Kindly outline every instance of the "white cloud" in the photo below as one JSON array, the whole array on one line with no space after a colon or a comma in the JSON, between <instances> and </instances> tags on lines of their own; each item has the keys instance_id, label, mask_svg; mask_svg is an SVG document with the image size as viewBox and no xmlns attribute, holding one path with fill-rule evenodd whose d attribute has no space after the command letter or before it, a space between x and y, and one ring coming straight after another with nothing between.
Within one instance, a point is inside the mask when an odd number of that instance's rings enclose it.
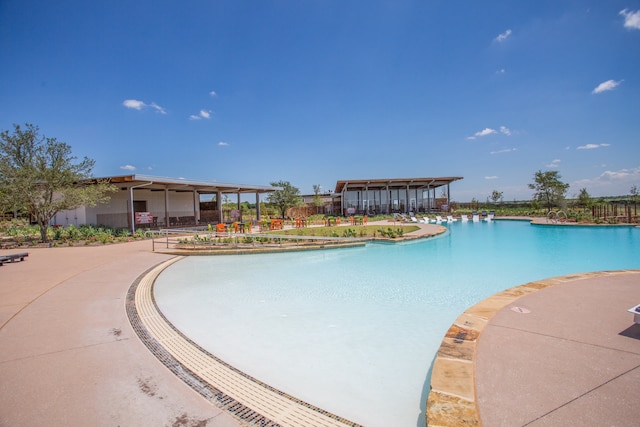
<instances>
[{"instance_id":1,"label":"white cloud","mask_svg":"<svg viewBox=\"0 0 640 427\"><path fill-rule=\"evenodd\" d=\"M628 194L632 185L636 185L640 180L640 166L633 168L626 168L614 171L609 170L605 171L595 178L587 178L576 181L571 184L573 188L587 188L591 194L596 194L604 196L623 195Z\"/></svg>"},{"instance_id":2,"label":"white cloud","mask_svg":"<svg viewBox=\"0 0 640 427\"><path fill-rule=\"evenodd\" d=\"M123 105L128 108L139 110L140 110L146 106L144 102L137 100L132 99L128 99L123 102Z\"/></svg>"},{"instance_id":3,"label":"white cloud","mask_svg":"<svg viewBox=\"0 0 640 427\"><path fill-rule=\"evenodd\" d=\"M498 42L502 42L506 40L512 33L512 31L511 29L507 29L504 33L499 34L495 39Z\"/></svg>"},{"instance_id":4,"label":"white cloud","mask_svg":"<svg viewBox=\"0 0 640 427\"><path fill-rule=\"evenodd\" d=\"M640 10L634 12L624 9L619 12L619 14L625 17L624 24L624 28L636 29L640 29Z\"/></svg>"},{"instance_id":5,"label":"white cloud","mask_svg":"<svg viewBox=\"0 0 640 427\"><path fill-rule=\"evenodd\" d=\"M493 180L498 179L498 176L485 176L484 179L489 180Z\"/></svg>"},{"instance_id":6,"label":"white cloud","mask_svg":"<svg viewBox=\"0 0 640 427\"><path fill-rule=\"evenodd\" d=\"M209 95L213 97L216 97L217 95L217 93L216 92L212 90L212 91L209 92Z\"/></svg>"},{"instance_id":7,"label":"white cloud","mask_svg":"<svg viewBox=\"0 0 640 427\"><path fill-rule=\"evenodd\" d=\"M490 128L486 128L482 130L475 133L474 136L475 137L481 137L496 133L497 133L496 130Z\"/></svg>"},{"instance_id":8,"label":"white cloud","mask_svg":"<svg viewBox=\"0 0 640 427\"><path fill-rule=\"evenodd\" d=\"M600 83L592 92L592 94L598 94L603 92L612 90L618 86L622 81L607 80L607 81Z\"/></svg>"},{"instance_id":9,"label":"white cloud","mask_svg":"<svg viewBox=\"0 0 640 427\"><path fill-rule=\"evenodd\" d=\"M221 146L229 146L230 144L224 141L221 141L216 145Z\"/></svg>"},{"instance_id":10,"label":"white cloud","mask_svg":"<svg viewBox=\"0 0 640 427\"><path fill-rule=\"evenodd\" d=\"M498 154L512 152L517 150L517 148L508 148L504 149L495 151L491 151L490 154Z\"/></svg>"},{"instance_id":11,"label":"white cloud","mask_svg":"<svg viewBox=\"0 0 640 427\"><path fill-rule=\"evenodd\" d=\"M199 110L201 111L197 114L199 115L190 115L189 118L191 120L210 119L211 115L211 111L203 110Z\"/></svg>"},{"instance_id":12,"label":"white cloud","mask_svg":"<svg viewBox=\"0 0 640 427\"><path fill-rule=\"evenodd\" d=\"M128 99L123 101L123 105L127 108L135 109L139 111L146 108L151 108L162 114L167 114L165 109L157 104L153 102L149 104L139 100L132 99Z\"/></svg>"},{"instance_id":13,"label":"white cloud","mask_svg":"<svg viewBox=\"0 0 640 427\"><path fill-rule=\"evenodd\" d=\"M559 167L559 163L562 161L559 159L554 159L551 163L546 165L546 167L551 168L555 168Z\"/></svg>"},{"instance_id":14,"label":"white cloud","mask_svg":"<svg viewBox=\"0 0 640 427\"><path fill-rule=\"evenodd\" d=\"M151 108L156 109L159 113L163 114L167 114L166 113L165 109L157 104L152 102L150 105Z\"/></svg>"},{"instance_id":15,"label":"white cloud","mask_svg":"<svg viewBox=\"0 0 640 427\"><path fill-rule=\"evenodd\" d=\"M120 166L120 169L125 170L132 171L136 170L136 167L132 165L127 164L127 165Z\"/></svg>"},{"instance_id":16,"label":"white cloud","mask_svg":"<svg viewBox=\"0 0 640 427\"><path fill-rule=\"evenodd\" d=\"M506 72L507 71L503 68L499 69L497 72L496 70L496 74L505 74Z\"/></svg>"},{"instance_id":17,"label":"white cloud","mask_svg":"<svg viewBox=\"0 0 640 427\"><path fill-rule=\"evenodd\" d=\"M596 149L602 147L606 147L610 146L610 144L604 144L587 144L582 146L578 146L577 149L580 150L587 150Z\"/></svg>"},{"instance_id":18,"label":"white cloud","mask_svg":"<svg viewBox=\"0 0 640 427\"><path fill-rule=\"evenodd\" d=\"M501 126L500 128L500 132L506 135L510 136L511 134L511 133L510 129L505 126Z\"/></svg>"}]
</instances>

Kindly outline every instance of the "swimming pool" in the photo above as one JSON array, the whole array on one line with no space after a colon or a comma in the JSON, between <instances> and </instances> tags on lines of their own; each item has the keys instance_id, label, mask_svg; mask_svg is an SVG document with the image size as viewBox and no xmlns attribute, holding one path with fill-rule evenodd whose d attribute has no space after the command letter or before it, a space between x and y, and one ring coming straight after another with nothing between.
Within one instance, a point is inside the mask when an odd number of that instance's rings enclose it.
<instances>
[{"instance_id":1,"label":"swimming pool","mask_svg":"<svg viewBox=\"0 0 640 427\"><path fill-rule=\"evenodd\" d=\"M158 306L173 324L210 352L256 378L312 404L364 425L423 426L426 396L428 392L428 371L444 333L459 314L473 304L503 289L542 278L580 272L640 267L640 260L633 256L633 247L639 243L640 229L628 227L555 227L535 226L519 221L497 221L492 223L456 223L449 226L449 232L437 238L402 244L371 244L363 248L246 256L190 257L171 266L156 280L155 293Z\"/></svg>"}]
</instances>

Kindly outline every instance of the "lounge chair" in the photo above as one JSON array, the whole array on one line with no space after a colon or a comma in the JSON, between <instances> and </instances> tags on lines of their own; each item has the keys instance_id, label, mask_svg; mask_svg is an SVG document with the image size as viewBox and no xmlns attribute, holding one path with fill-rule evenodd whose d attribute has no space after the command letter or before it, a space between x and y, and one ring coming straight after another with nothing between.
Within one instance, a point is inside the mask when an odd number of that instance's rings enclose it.
<instances>
[{"instance_id":1,"label":"lounge chair","mask_svg":"<svg viewBox=\"0 0 640 427\"><path fill-rule=\"evenodd\" d=\"M448 215L447 218L447 222L455 222L458 220L454 218L453 217L452 215Z\"/></svg>"},{"instance_id":2,"label":"lounge chair","mask_svg":"<svg viewBox=\"0 0 640 427\"><path fill-rule=\"evenodd\" d=\"M468 222L469 219L467 215L461 215L461 222Z\"/></svg>"},{"instance_id":3,"label":"lounge chair","mask_svg":"<svg viewBox=\"0 0 640 427\"><path fill-rule=\"evenodd\" d=\"M634 314L634 323L639 324L640 324L640 304L627 310L629 312L633 314Z\"/></svg>"},{"instance_id":4,"label":"lounge chair","mask_svg":"<svg viewBox=\"0 0 640 427\"><path fill-rule=\"evenodd\" d=\"M436 221L434 222L438 223L441 223L445 221L440 215L436 215Z\"/></svg>"},{"instance_id":5,"label":"lounge chair","mask_svg":"<svg viewBox=\"0 0 640 427\"><path fill-rule=\"evenodd\" d=\"M472 215L472 221L475 222L479 222L480 220L479 216L477 212L473 212Z\"/></svg>"}]
</instances>

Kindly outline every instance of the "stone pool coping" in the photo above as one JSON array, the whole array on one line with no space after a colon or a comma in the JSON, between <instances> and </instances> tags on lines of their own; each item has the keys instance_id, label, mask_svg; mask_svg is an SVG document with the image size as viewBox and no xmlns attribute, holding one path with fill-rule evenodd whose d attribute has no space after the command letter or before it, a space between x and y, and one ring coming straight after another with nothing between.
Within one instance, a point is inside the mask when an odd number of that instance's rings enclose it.
<instances>
[{"instance_id":1,"label":"stone pool coping","mask_svg":"<svg viewBox=\"0 0 640 427\"><path fill-rule=\"evenodd\" d=\"M586 279L605 280L619 275L640 274L640 270L619 270L565 275L531 282L504 290L472 306L459 316L446 333L433 363L431 379L431 388L427 401L426 417L428 426L482 426L478 401L476 378L478 342L487 326L496 314L521 298L547 288L558 285ZM511 310L526 310L515 306Z\"/></svg>"}]
</instances>

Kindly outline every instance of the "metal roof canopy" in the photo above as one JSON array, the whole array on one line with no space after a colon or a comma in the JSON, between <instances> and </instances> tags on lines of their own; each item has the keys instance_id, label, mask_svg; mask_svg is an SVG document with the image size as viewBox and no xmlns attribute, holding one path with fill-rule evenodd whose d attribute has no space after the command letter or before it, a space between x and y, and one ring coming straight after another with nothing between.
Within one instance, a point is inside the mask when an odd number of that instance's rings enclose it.
<instances>
[{"instance_id":1,"label":"metal roof canopy","mask_svg":"<svg viewBox=\"0 0 640 427\"><path fill-rule=\"evenodd\" d=\"M113 176L109 177L97 178L93 180L106 180L113 184L125 184L137 186L141 184L145 184L144 189L167 189L177 191L196 191L202 194L214 193L218 192L225 193L266 193L275 191L277 187L268 186L250 185L230 183L223 183L215 181L205 181L182 179L135 174L133 175Z\"/></svg>"},{"instance_id":2,"label":"metal roof canopy","mask_svg":"<svg viewBox=\"0 0 640 427\"><path fill-rule=\"evenodd\" d=\"M464 179L462 177L434 177L430 178L405 178L383 179L353 180L341 180L337 181L334 193L340 193L344 190L370 190L392 188L407 188L416 189L425 188L432 189L447 185L455 181Z\"/></svg>"}]
</instances>

